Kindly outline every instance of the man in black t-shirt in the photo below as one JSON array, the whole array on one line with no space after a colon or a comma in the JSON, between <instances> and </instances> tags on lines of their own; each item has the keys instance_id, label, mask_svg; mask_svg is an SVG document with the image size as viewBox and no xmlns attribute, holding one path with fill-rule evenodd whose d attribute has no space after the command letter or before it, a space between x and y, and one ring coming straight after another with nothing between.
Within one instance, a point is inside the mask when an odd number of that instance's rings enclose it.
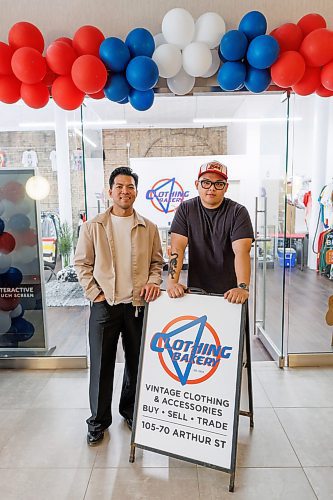
<instances>
[{"instance_id":1,"label":"man in black t-shirt","mask_svg":"<svg viewBox=\"0 0 333 500\"><path fill-rule=\"evenodd\" d=\"M243 206L229 199L224 197L228 187L227 167L216 161L212 161L201 166L195 183L199 196L185 201L178 208L171 226L171 250L168 275L167 290L170 297L175 298L183 296L186 287L178 282L183 263L185 250L188 244L189 255L188 276L188 287L201 289L209 293L223 294L230 303L243 303L248 299L251 268L250 263L250 251L253 238L253 229L247 209Z\"/></svg>"}]
</instances>

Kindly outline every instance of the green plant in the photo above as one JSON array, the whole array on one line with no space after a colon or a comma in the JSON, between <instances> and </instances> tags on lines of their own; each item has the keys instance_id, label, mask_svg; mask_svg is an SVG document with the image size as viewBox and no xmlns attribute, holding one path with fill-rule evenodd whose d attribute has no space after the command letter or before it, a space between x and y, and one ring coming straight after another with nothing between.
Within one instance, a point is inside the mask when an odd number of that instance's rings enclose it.
<instances>
[{"instance_id":1,"label":"green plant","mask_svg":"<svg viewBox=\"0 0 333 500\"><path fill-rule=\"evenodd\" d=\"M65 267L69 265L69 260L70 256L73 246L73 231L71 226L66 221L60 224L58 232L58 248L59 252L63 258Z\"/></svg>"}]
</instances>

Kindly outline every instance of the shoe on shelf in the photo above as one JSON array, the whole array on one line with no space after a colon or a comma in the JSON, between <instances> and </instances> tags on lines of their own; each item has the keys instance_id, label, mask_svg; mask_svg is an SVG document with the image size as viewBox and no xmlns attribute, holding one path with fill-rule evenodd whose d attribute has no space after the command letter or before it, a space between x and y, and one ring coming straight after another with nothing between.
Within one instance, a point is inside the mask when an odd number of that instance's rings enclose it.
<instances>
[{"instance_id":1,"label":"shoe on shelf","mask_svg":"<svg viewBox=\"0 0 333 500\"><path fill-rule=\"evenodd\" d=\"M133 418L128 417L124 417L125 422L126 421L128 428L132 431L133 422Z\"/></svg>"},{"instance_id":2,"label":"shoe on shelf","mask_svg":"<svg viewBox=\"0 0 333 500\"><path fill-rule=\"evenodd\" d=\"M103 440L104 435L104 431L88 431L87 436L87 442L89 446L93 446L97 444Z\"/></svg>"}]
</instances>

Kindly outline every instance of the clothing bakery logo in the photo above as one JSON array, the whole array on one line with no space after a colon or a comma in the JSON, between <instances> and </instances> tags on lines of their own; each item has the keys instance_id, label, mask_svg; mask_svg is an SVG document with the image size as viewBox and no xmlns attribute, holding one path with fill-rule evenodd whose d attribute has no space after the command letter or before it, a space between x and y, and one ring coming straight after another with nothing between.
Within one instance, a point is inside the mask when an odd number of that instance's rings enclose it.
<instances>
[{"instance_id":1,"label":"clothing bakery logo","mask_svg":"<svg viewBox=\"0 0 333 500\"><path fill-rule=\"evenodd\" d=\"M155 209L166 214L169 213L174 212L181 202L185 199L189 197L189 191L185 191L179 182L178 183L174 177L173 178L163 179L158 180L146 193L146 199L151 202Z\"/></svg>"},{"instance_id":2,"label":"clothing bakery logo","mask_svg":"<svg viewBox=\"0 0 333 500\"><path fill-rule=\"evenodd\" d=\"M222 346L218 334L207 321L207 315L199 317L193 316L181 316L172 320L163 328L162 332L155 333L151 341L150 347L152 351L158 353L160 363L164 370L169 376L183 385L192 384L199 384L209 379L216 371L220 363L221 359L229 359L232 353L232 347L228 346Z\"/></svg>"}]
</instances>

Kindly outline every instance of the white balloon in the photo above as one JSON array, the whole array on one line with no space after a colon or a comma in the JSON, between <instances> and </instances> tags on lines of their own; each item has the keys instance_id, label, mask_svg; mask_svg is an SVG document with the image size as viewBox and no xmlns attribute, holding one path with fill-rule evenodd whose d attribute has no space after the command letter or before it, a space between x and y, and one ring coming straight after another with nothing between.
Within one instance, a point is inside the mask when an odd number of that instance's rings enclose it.
<instances>
[{"instance_id":1,"label":"white balloon","mask_svg":"<svg viewBox=\"0 0 333 500\"><path fill-rule=\"evenodd\" d=\"M212 63L208 71L203 75L201 75L205 78L207 78L213 76L218 70L220 66L221 61L217 49L215 49L211 51L212 57Z\"/></svg>"},{"instance_id":2,"label":"white balloon","mask_svg":"<svg viewBox=\"0 0 333 500\"><path fill-rule=\"evenodd\" d=\"M159 33L154 36L155 48L155 49L161 45L167 43L162 33Z\"/></svg>"},{"instance_id":3,"label":"white balloon","mask_svg":"<svg viewBox=\"0 0 333 500\"><path fill-rule=\"evenodd\" d=\"M220 42L222 37L225 33L226 29L225 22L221 16L213 12L206 12L198 18L195 24L195 32L194 41L202 42L207 44L211 50L212 49L218 46Z\"/></svg>"},{"instance_id":4,"label":"white balloon","mask_svg":"<svg viewBox=\"0 0 333 500\"><path fill-rule=\"evenodd\" d=\"M163 44L158 47L153 54L152 58L158 66L159 72L160 77L167 78L175 76L180 70L182 66L182 55L180 49L176 46L172 44Z\"/></svg>"},{"instance_id":5,"label":"white balloon","mask_svg":"<svg viewBox=\"0 0 333 500\"><path fill-rule=\"evenodd\" d=\"M163 19L162 24L162 32L164 37L167 42L175 45L182 49L188 45L193 39L195 31L195 25L194 20L190 13L186 10L182 8L175 8L167 12Z\"/></svg>"},{"instance_id":6,"label":"white balloon","mask_svg":"<svg viewBox=\"0 0 333 500\"><path fill-rule=\"evenodd\" d=\"M23 246L18 249L19 250L14 250L11 254L12 256L13 264L25 264L29 263L37 257L37 250L36 245L34 246L23 245Z\"/></svg>"},{"instance_id":7,"label":"white balloon","mask_svg":"<svg viewBox=\"0 0 333 500\"><path fill-rule=\"evenodd\" d=\"M8 270L11 266L12 260L12 251L11 254L8 254L0 253L0 274L2 274L8 271Z\"/></svg>"},{"instance_id":8,"label":"white balloon","mask_svg":"<svg viewBox=\"0 0 333 500\"><path fill-rule=\"evenodd\" d=\"M48 180L44 176L36 175L31 177L27 180L25 188L27 193L29 197L35 200L41 200L45 198L49 195L50 189L50 185Z\"/></svg>"},{"instance_id":9,"label":"white balloon","mask_svg":"<svg viewBox=\"0 0 333 500\"><path fill-rule=\"evenodd\" d=\"M5 333L10 329L11 325L11 320L9 311L0 311L0 334L4 334Z\"/></svg>"},{"instance_id":10,"label":"white balloon","mask_svg":"<svg viewBox=\"0 0 333 500\"><path fill-rule=\"evenodd\" d=\"M19 316L22 312L22 306L23 305L19 304L11 311L10 312L10 316L11 318L15 318Z\"/></svg>"},{"instance_id":11,"label":"white balloon","mask_svg":"<svg viewBox=\"0 0 333 500\"><path fill-rule=\"evenodd\" d=\"M201 42L193 42L186 47L183 51L183 67L186 72L191 76L198 77L204 75L209 69L212 63L212 55L210 50L207 45Z\"/></svg>"},{"instance_id":12,"label":"white balloon","mask_svg":"<svg viewBox=\"0 0 333 500\"><path fill-rule=\"evenodd\" d=\"M195 82L195 77L188 75L182 67L180 71L176 76L172 78L168 78L167 81L168 88L176 95L184 95L188 93L193 89Z\"/></svg>"}]
</instances>

